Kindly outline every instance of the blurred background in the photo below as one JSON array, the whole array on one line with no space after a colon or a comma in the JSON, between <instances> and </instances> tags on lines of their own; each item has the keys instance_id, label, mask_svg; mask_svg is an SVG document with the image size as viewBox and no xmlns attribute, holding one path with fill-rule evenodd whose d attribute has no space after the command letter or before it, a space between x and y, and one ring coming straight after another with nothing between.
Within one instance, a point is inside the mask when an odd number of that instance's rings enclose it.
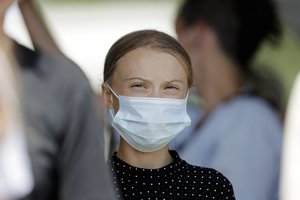
<instances>
[{"instance_id":1,"label":"blurred background","mask_svg":"<svg viewBox=\"0 0 300 200\"><path fill-rule=\"evenodd\" d=\"M36 0L40 5L43 14L54 37L64 53L79 65L87 76L96 92L99 92L102 81L102 74L104 59L107 52L111 45L120 37L128 32L144 28L161 30L175 37L175 32L173 27L175 14L181 0ZM296 75L300 68L300 28L299 24L300 0L278 0L284 28L285 28L284 37L280 45L275 46L265 43L261 48L256 57L256 63L268 71L274 72L274 76L279 78L282 82L284 92L283 97L286 103L293 82ZM8 34L24 45L31 47L29 40L28 35L24 34L25 30L17 6L13 6L10 10L5 24L5 28ZM15 32L16 27L21 30Z\"/></svg>"}]
</instances>

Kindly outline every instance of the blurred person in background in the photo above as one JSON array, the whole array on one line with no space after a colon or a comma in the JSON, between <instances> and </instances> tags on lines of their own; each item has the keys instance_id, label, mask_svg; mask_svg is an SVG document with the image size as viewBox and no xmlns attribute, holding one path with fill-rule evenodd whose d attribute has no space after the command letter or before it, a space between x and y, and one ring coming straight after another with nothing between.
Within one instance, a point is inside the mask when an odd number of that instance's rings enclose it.
<instances>
[{"instance_id":1,"label":"blurred person in background","mask_svg":"<svg viewBox=\"0 0 300 200\"><path fill-rule=\"evenodd\" d=\"M20 69L20 75L22 83L22 97L24 109L24 117L26 133L34 180L34 187L32 192L23 199L44 200L80 200L84 199L88 200L113 199L114 195L108 171L104 162L101 126L96 106L95 96L91 89L88 81L79 68L62 54L52 38L45 25L38 14L32 1L28 0L21 0L19 4L35 50L29 49L15 42L7 37L13 44L14 52L14 56ZM0 1L1 8L6 5L2 12L6 11L7 6L13 2L12 0ZM0 30L3 32L3 25Z\"/></svg>"},{"instance_id":2,"label":"blurred person in background","mask_svg":"<svg viewBox=\"0 0 300 200\"><path fill-rule=\"evenodd\" d=\"M177 137L173 143L181 156L192 164L215 168L220 171L232 182L237 199L248 200L269 200L278 199L278 189L282 135L282 123L280 118L281 106L278 96L272 94L273 88L269 85L253 70L252 62L256 52L262 43L267 40L276 43L281 39L281 28L275 4L272 0L185 0L180 8L176 20L176 30L178 39L191 57L197 91L200 97L197 102L201 102L199 109L189 110L195 122L191 128ZM260 87L266 85L271 87Z\"/></svg>"},{"instance_id":3,"label":"blurred person in background","mask_svg":"<svg viewBox=\"0 0 300 200\"><path fill-rule=\"evenodd\" d=\"M17 81L17 77L15 73L16 69L11 54L11 44L4 35L3 32L0 32L0 200L14 200L28 195L31 191L33 187L33 179L26 141L24 133L24 129L21 117L20 99L18 91ZM0 13L2 20L3 18L3 13Z\"/></svg>"}]
</instances>

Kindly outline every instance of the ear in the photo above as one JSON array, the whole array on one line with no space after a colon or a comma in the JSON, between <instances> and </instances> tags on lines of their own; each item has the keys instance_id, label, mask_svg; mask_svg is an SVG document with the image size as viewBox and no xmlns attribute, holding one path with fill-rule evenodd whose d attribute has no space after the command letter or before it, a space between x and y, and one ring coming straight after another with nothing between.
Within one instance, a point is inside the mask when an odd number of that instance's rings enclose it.
<instances>
[{"instance_id":1,"label":"ear","mask_svg":"<svg viewBox=\"0 0 300 200\"><path fill-rule=\"evenodd\" d=\"M213 45L216 44L217 40L216 34L213 28L212 28L205 23L201 22L200 22L195 25L195 34L197 39L195 42L198 47L205 48L209 48Z\"/></svg>"},{"instance_id":2,"label":"ear","mask_svg":"<svg viewBox=\"0 0 300 200\"><path fill-rule=\"evenodd\" d=\"M113 95L112 93L107 86L106 83L103 83L102 86L102 92L104 104L109 108L113 108Z\"/></svg>"},{"instance_id":3,"label":"ear","mask_svg":"<svg viewBox=\"0 0 300 200\"><path fill-rule=\"evenodd\" d=\"M203 47L207 42L208 36L207 38L210 29L205 23L199 22L198 23L194 25L194 30L195 44L200 47Z\"/></svg>"}]
</instances>

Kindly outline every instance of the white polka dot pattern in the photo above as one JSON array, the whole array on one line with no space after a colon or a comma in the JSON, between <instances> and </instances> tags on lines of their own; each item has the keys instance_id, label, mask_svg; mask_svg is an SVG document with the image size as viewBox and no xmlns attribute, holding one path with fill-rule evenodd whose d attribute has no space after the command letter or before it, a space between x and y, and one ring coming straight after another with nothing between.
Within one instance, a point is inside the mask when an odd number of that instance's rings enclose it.
<instances>
[{"instance_id":1,"label":"white polka dot pattern","mask_svg":"<svg viewBox=\"0 0 300 200\"><path fill-rule=\"evenodd\" d=\"M232 185L221 173L213 169L201 167L193 166L180 159L176 151L169 151L174 159L174 162L162 168L156 169L149 169L137 168L129 165L118 158L114 152L112 158L109 162L113 175L113 179L116 191L119 199L130 200L184 200L206 199L225 200L235 200Z\"/></svg>"}]
</instances>

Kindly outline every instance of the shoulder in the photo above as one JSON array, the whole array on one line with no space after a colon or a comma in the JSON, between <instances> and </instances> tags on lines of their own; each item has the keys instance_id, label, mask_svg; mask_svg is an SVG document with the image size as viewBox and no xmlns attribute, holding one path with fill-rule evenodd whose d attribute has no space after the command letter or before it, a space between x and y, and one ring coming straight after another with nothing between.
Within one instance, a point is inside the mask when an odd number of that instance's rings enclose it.
<instances>
[{"instance_id":1,"label":"shoulder","mask_svg":"<svg viewBox=\"0 0 300 200\"><path fill-rule=\"evenodd\" d=\"M185 173L185 177L189 178L191 181L195 182L195 183L200 181L204 183L205 182L210 183L214 182L217 183L216 185L223 183L224 184L231 185L230 181L220 172L212 168L209 168L200 166L192 165L186 162L185 160L181 159L176 151L172 150L170 152L173 157L178 160L183 170L181 170L183 174L184 173Z\"/></svg>"},{"instance_id":2,"label":"shoulder","mask_svg":"<svg viewBox=\"0 0 300 200\"><path fill-rule=\"evenodd\" d=\"M245 137L254 139L257 138L253 135L260 136L269 136L271 135L276 137L276 140L278 140L282 132L282 123L280 119L279 113L274 110L266 101L258 97L250 96L238 96L233 99L218 106L214 111L208 118L202 129L198 131L206 134L199 134L198 138L201 137L203 142L203 136L207 139L218 139L214 141L222 141L222 144L228 144L224 142L226 141L230 142L234 141L239 142L243 141L247 142Z\"/></svg>"},{"instance_id":3,"label":"shoulder","mask_svg":"<svg viewBox=\"0 0 300 200\"><path fill-rule=\"evenodd\" d=\"M65 84L72 86L73 88L76 87L77 89L84 86L87 87L88 85L88 81L82 70L79 67L79 66L69 59L65 57L61 56L62 57L54 56L44 53L40 53L40 56L38 61L37 64L41 71L45 73L45 75L51 76L54 80L62 82Z\"/></svg>"},{"instance_id":4,"label":"shoulder","mask_svg":"<svg viewBox=\"0 0 300 200\"><path fill-rule=\"evenodd\" d=\"M62 56L54 56L42 51L34 51L15 42L15 51L17 60L22 70L25 80L33 84L40 83L42 88L44 86L48 88L51 93L51 88L57 91L61 91L64 95L64 91L69 93L74 92L75 94L81 91L87 91L91 88L88 80L81 69L72 61L66 57Z\"/></svg>"},{"instance_id":5,"label":"shoulder","mask_svg":"<svg viewBox=\"0 0 300 200\"><path fill-rule=\"evenodd\" d=\"M281 123L279 113L269 105L266 101L259 97L251 96L238 96L224 104L219 106L213 114L213 120L220 120L220 126L225 125L229 126L234 125L235 128L239 126L246 128L253 125L258 126L263 125L261 126L271 125L277 128L281 128ZM240 123L235 123L238 121ZM226 127L229 128L231 127Z\"/></svg>"},{"instance_id":6,"label":"shoulder","mask_svg":"<svg viewBox=\"0 0 300 200\"><path fill-rule=\"evenodd\" d=\"M217 110L209 120L205 129L207 138L214 138L219 149L226 148L238 145L241 149L238 151L234 152L235 155L242 152L241 150L250 146L248 145L255 143L257 148L269 147L271 142L273 147L280 147L282 134L282 123L278 113L264 100L258 97L239 96L224 105ZM218 124L218 126L214 125Z\"/></svg>"},{"instance_id":7,"label":"shoulder","mask_svg":"<svg viewBox=\"0 0 300 200\"><path fill-rule=\"evenodd\" d=\"M231 186L231 184L229 180L220 172L212 168L210 168L199 166L191 165L184 161L185 163L187 176L192 178L191 179L191 180L199 183L199 180L201 184L215 185L219 185Z\"/></svg>"},{"instance_id":8,"label":"shoulder","mask_svg":"<svg viewBox=\"0 0 300 200\"><path fill-rule=\"evenodd\" d=\"M236 97L224 105L224 109L227 110L234 111L235 113L246 114L259 115L263 114L268 115L276 115L276 113L275 109L274 109L263 99L259 97L253 96L238 96Z\"/></svg>"},{"instance_id":9,"label":"shoulder","mask_svg":"<svg viewBox=\"0 0 300 200\"><path fill-rule=\"evenodd\" d=\"M220 172L214 169L198 166L191 165L187 163L185 163L186 167L186 170L184 176L185 177L187 177L182 180L182 182L188 185L193 189L199 190L206 194L213 195L211 196L229 199L234 199L234 192L233 187L230 181Z\"/></svg>"}]
</instances>

